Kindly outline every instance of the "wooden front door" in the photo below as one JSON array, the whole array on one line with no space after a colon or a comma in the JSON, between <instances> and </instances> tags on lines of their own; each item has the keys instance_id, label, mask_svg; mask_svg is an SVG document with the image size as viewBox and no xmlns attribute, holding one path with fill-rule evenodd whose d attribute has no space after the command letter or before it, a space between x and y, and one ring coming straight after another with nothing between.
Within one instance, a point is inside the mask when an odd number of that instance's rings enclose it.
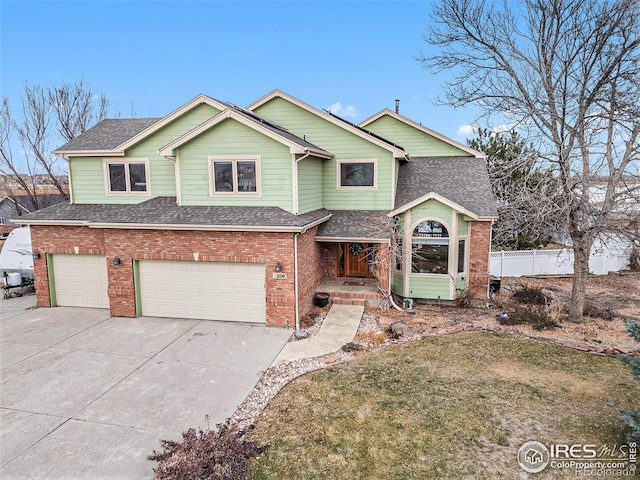
<instances>
[{"instance_id":1,"label":"wooden front door","mask_svg":"<svg viewBox=\"0 0 640 480\"><path fill-rule=\"evenodd\" d=\"M344 243L344 273L346 277L366 277L370 276L369 267L369 245L365 243Z\"/></svg>"}]
</instances>

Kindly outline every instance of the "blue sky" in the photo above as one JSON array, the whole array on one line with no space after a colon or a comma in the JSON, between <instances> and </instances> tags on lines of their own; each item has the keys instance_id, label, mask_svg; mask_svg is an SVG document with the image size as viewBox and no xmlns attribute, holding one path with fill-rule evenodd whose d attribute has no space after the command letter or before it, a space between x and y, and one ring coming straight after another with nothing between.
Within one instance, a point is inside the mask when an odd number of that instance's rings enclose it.
<instances>
[{"instance_id":1,"label":"blue sky","mask_svg":"<svg viewBox=\"0 0 640 480\"><path fill-rule=\"evenodd\" d=\"M441 92L446 74L432 75L413 58L430 48L421 38L429 21L430 2L426 1L262 1L258 2L202 0L193 2L156 1L48 1L42 2L1 0L1 92L17 111L24 82L43 85L85 79L96 92L103 92L121 117L130 117L133 109L137 117L162 117L201 93L245 107L277 87L318 108L342 105L339 114L356 124L386 107L393 109L395 98L401 99L400 112L418 122L463 143L467 135L459 133L461 126L472 123L476 113L471 108L454 110L450 107L434 106L433 97Z\"/></svg>"}]
</instances>

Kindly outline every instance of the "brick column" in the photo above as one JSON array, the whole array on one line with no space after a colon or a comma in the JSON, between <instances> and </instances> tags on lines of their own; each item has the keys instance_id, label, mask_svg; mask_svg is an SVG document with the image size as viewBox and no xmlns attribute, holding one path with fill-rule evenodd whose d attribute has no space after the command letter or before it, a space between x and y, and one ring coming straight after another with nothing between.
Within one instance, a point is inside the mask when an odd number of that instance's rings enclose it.
<instances>
[{"instance_id":1,"label":"brick column","mask_svg":"<svg viewBox=\"0 0 640 480\"><path fill-rule=\"evenodd\" d=\"M468 281L468 292L471 297L476 298L487 298L488 294L489 276L490 249L491 245L491 222L486 221L484 222L470 222L470 232L469 236L470 246L469 272Z\"/></svg>"}]
</instances>

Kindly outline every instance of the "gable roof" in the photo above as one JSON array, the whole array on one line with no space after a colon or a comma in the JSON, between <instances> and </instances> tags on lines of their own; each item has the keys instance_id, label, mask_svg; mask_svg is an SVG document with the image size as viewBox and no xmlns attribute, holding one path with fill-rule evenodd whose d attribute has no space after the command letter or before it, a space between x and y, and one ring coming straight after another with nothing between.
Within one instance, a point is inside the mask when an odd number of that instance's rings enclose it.
<instances>
[{"instance_id":1,"label":"gable roof","mask_svg":"<svg viewBox=\"0 0 640 480\"><path fill-rule=\"evenodd\" d=\"M484 154L463 144L445 136L391 110L386 108L365 120L358 125L361 127L365 127L386 115L387 115L418 130L446 143L466 152L475 157L484 158Z\"/></svg>"},{"instance_id":2,"label":"gable roof","mask_svg":"<svg viewBox=\"0 0 640 480\"><path fill-rule=\"evenodd\" d=\"M202 104L207 104L222 111L231 105L201 94L164 117L160 118L134 119L112 119L103 121L54 151L55 155L64 157L90 155L123 156L126 149L134 145L192 109Z\"/></svg>"},{"instance_id":3,"label":"gable roof","mask_svg":"<svg viewBox=\"0 0 640 480\"><path fill-rule=\"evenodd\" d=\"M402 164L399 169L397 190L394 209L388 215L396 215L430 199L435 199L444 203L459 211L477 219L492 219L498 217L495 199L491 189L485 158L463 157L414 157L412 162Z\"/></svg>"},{"instance_id":4,"label":"gable roof","mask_svg":"<svg viewBox=\"0 0 640 480\"><path fill-rule=\"evenodd\" d=\"M68 156L71 154L78 154L82 152L91 152L100 151L107 152L112 150L149 127L160 120L159 118L137 118L135 119L107 119L103 120L77 137L71 140L57 149L54 153L59 156Z\"/></svg>"},{"instance_id":5,"label":"gable roof","mask_svg":"<svg viewBox=\"0 0 640 480\"><path fill-rule=\"evenodd\" d=\"M158 152L162 155L169 156L173 155L174 150L223 121L227 119L233 119L289 147L291 152L295 154L303 154L310 153L323 158L332 158L332 154L292 134L285 129L274 124L263 117L230 104L230 108L227 108L218 114L161 148Z\"/></svg>"},{"instance_id":6,"label":"gable roof","mask_svg":"<svg viewBox=\"0 0 640 480\"><path fill-rule=\"evenodd\" d=\"M348 121L326 111L320 110L280 90L276 89L251 104L246 109L253 110L267 103L275 98L281 98L321 118L377 145L393 153L394 157L409 160L409 155L402 147L378 135Z\"/></svg>"}]
</instances>

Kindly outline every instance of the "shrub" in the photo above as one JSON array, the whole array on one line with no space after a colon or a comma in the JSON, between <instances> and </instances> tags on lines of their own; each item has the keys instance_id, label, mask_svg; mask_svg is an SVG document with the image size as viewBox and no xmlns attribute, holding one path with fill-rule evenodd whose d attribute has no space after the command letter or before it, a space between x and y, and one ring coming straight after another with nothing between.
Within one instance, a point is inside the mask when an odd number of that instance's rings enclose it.
<instances>
[{"instance_id":1,"label":"shrub","mask_svg":"<svg viewBox=\"0 0 640 480\"><path fill-rule=\"evenodd\" d=\"M457 294L455 299L455 303L458 308L473 308L472 300L469 295L467 290L457 290Z\"/></svg>"},{"instance_id":2,"label":"shrub","mask_svg":"<svg viewBox=\"0 0 640 480\"><path fill-rule=\"evenodd\" d=\"M514 325L527 324L531 326L536 330L552 329L560 326L549 314L543 307L528 307L516 306L512 312L508 314L506 318L498 316L499 323L503 325Z\"/></svg>"},{"instance_id":3,"label":"shrub","mask_svg":"<svg viewBox=\"0 0 640 480\"><path fill-rule=\"evenodd\" d=\"M586 303L583 310L583 315L593 318L600 318L606 320L612 320L615 316L611 309L607 307L599 307L591 303Z\"/></svg>"},{"instance_id":4,"label":"shrub","mask_svg":"<svg viewBox=\"0 0 640 480\"><path fill-rule=\"evenodd\" d=\"M381 331L368 330L363 332L358 332L356 335L356 339L363 343L373 347L377 347L383 344L387 337L386 333Z\"/></svg>"},{"instance_id":5,"label":"shrub","mask_svg":"<svg viewBox=\"0 0 640 480\"><path fill-rule=\"evenodd\" d=\"M629 409L621 409L623 421L631 428L631 432L629 433L627 438L629 443L640 444L640 410L636 411ZM636 380L640 381L640 358L626 355L621 355L619 357L623 364L627 365L630 367L632 375ZM636 341L640 342L640 322L636 321L626 323L626 328L629 333Z\"/></svg>"},{"instance_id":6,"label":"shrub","mask_svg":"<svg viewBox=\"0 0 640 480\"><path fill-rule=\"evenodd\" d=\"M229 480L243 478L246 474L253 458L266 450L268 446L258 446L255 442L243 440L244 432L229 426L228 419L225 423L217 425L217 430L204 430L191 428L182 434L183 440L179 442L168 440L161 440L162 452L154 451L152 455L148 456L148 460L157 461L159 465L155 471L157 480L184 480L191 479L214 480Z\"/></svg>"},{"instance_id":7,"label":"shrub","mask_svg":"<svg viewBox=\"0 0 640 480\"><path fill-rule=\"evenodd\" d=\"M535 287L530 287L525 285L520 289L513 293L513 297L518 303L532 305L546 305L547 299L541 288Z\"/></svg>"},{"instance_id":8,"label":"shrub","mask_svg":"<svg viewBox=\"0 0 640 480\"><path fill-rule=\"evenodd\" d=\"M306 314L300 318L300 327L303 329L307 329L315 325L322 314L322 311L318 309L313 309Z\"/></svg>"}]
</instances>

